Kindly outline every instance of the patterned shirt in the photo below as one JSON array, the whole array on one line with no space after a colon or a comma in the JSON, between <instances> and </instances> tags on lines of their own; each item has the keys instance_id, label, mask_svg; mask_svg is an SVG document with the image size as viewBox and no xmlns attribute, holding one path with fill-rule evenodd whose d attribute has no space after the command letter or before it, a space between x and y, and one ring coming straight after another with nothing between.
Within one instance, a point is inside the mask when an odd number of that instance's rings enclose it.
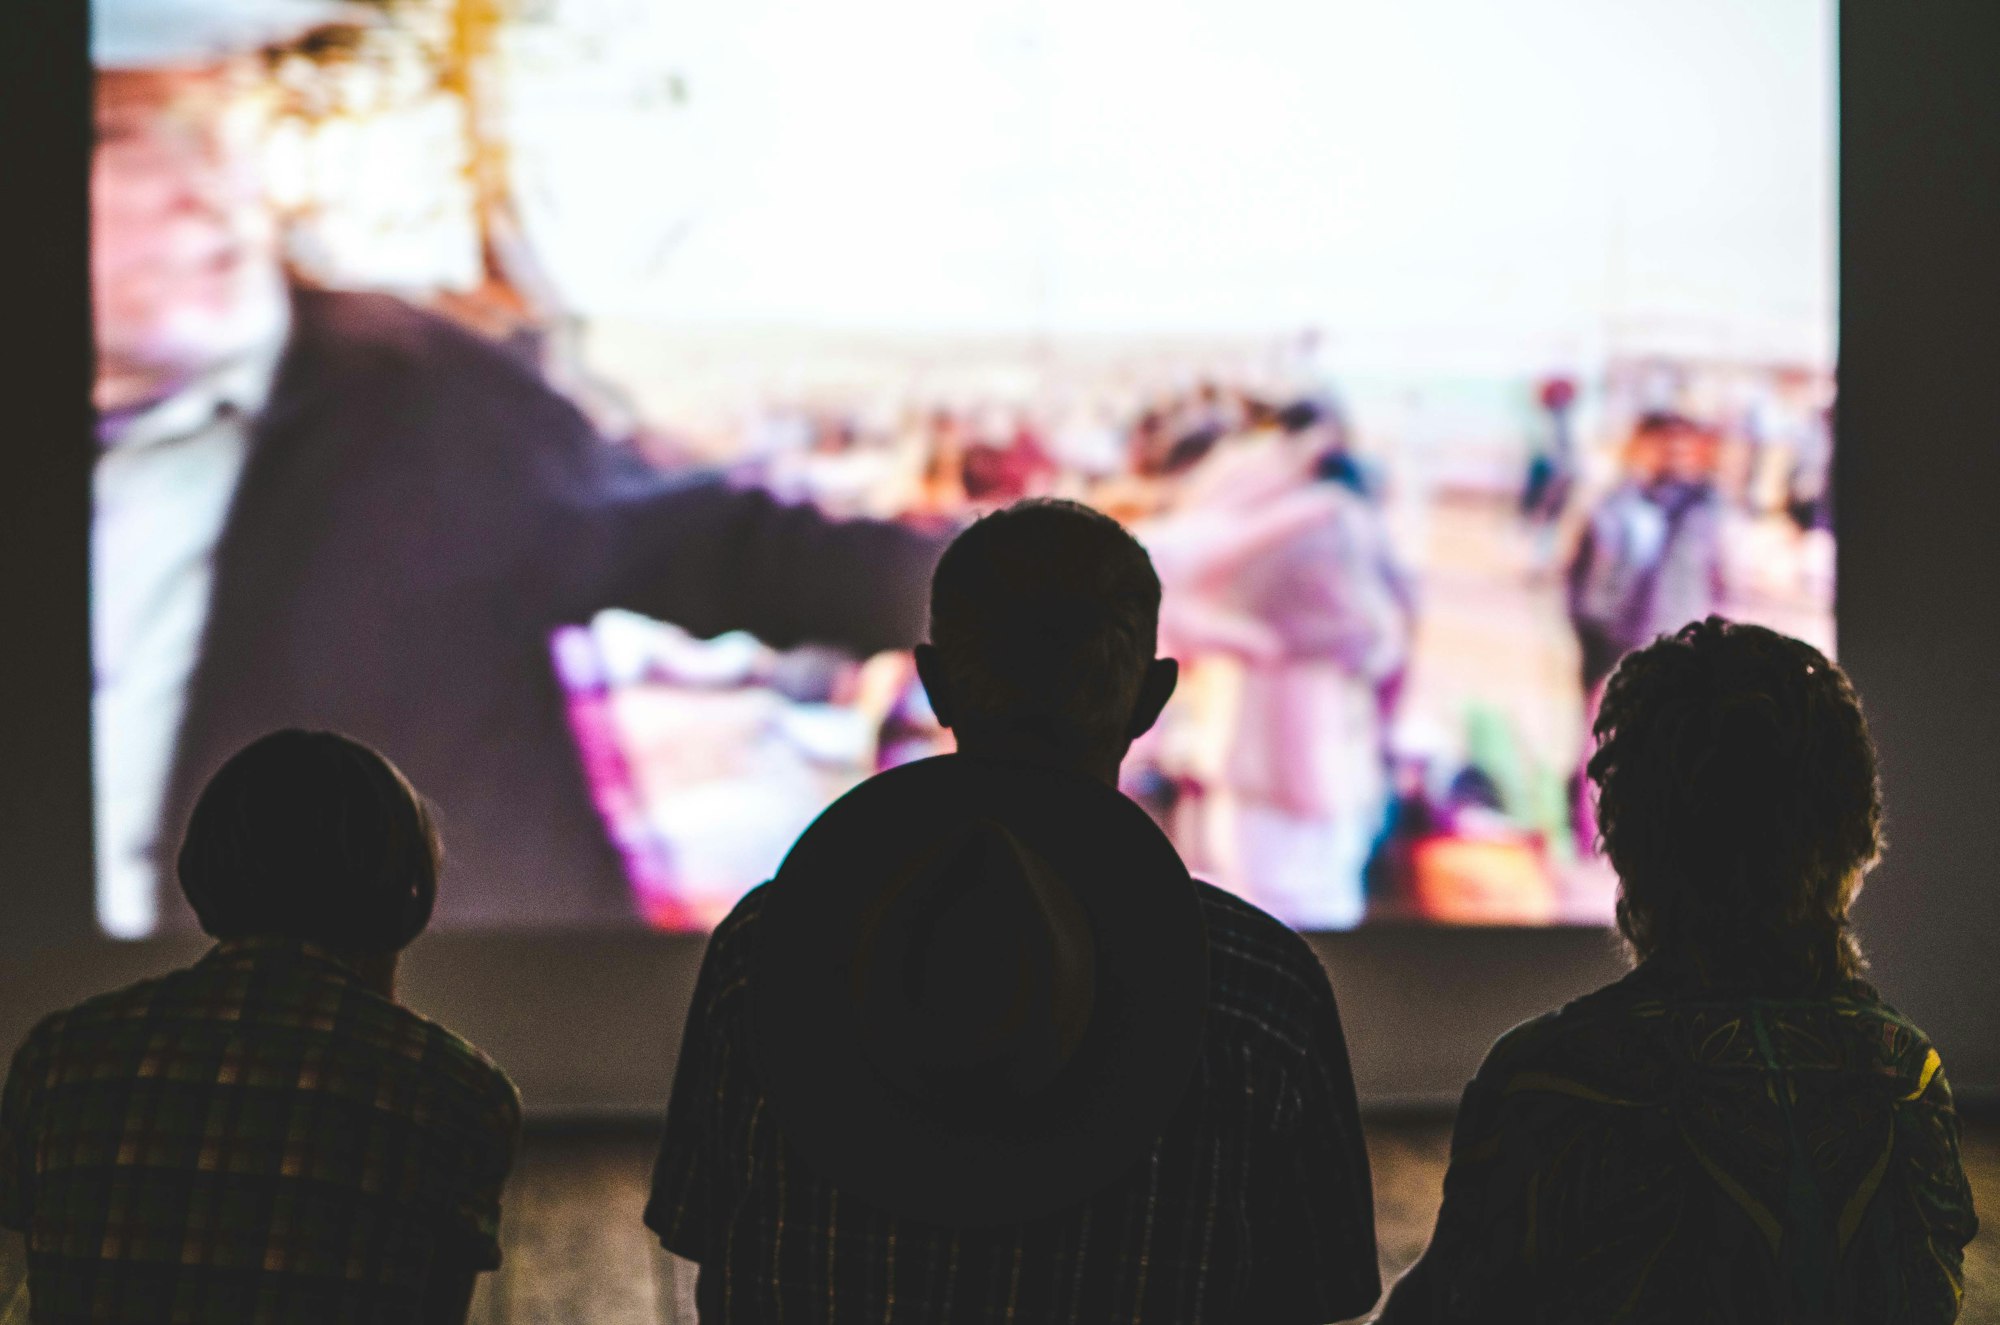
<instances>
[{"instance_id":1,"label":"patterned shirt","mask_svg":"<svg viewBox=\"0 0 2000 1325\"><path fill-rule=\"evenodd\" d=\"M1430 1250L1391 1295L1382 1323L1483 1321L1793 1325L1953 1321L1962 1291L1962 1250L1978 1227L1959 1157L1959 1125L1937 1052L1918 1029L1857 980L1832 997L1787 1001L1710 990L1648 962L1625 979L1504 1035L1466 1091L1457 1122L1444 1200Z\"/></svg>"},{"instance_id":2,"label":"patterned shirt","mask_svg":"<svg viewBox=\"0 0 2000 1325\"><path fill-rule=\"evenodd\" d=\"M351 970L318 948L279 941L224 942L193 967L93 999L41 1022L15 1056L0 1102L0 1223L26 1233L32 1319L47 1322L334 1322L416 1320L431 1275L497 1267L499 1197L518 1142L519 1098L501 1070L456 1035L362 986Z\"/></svg>"},{"instance_id":3,"label":"patterned shirt","mask_svg":"<svg viewBox=\"0 0 2000 1325\"><path fill-rule=\"evenodd\" d=\"M1319 1322L1358 1315L1379 1295L1370 1180L1342 1029L1326 974L1305 942L1258 909L1207 885L1197 885L1208 936L1211 992L1200 1062L1176 1114L1142 1161L1102 1192L1074 1208L1022 1225L959 1230L912 1222L843 1195L786 1148L755 1078L749 1042L747 976L762 897L753 891L713 935L694 996L646 1220L668 1250L702 1265L697 1294L705 1324L768 1321L951 1322Z\"/></svg>"}]
</instances>

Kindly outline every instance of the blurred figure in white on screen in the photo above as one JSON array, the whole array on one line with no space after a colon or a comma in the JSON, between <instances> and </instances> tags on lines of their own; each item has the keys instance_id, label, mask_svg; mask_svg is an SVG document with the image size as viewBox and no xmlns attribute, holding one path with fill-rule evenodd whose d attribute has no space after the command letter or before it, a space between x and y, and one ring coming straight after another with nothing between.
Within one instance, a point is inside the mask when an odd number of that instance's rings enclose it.
<instances>
[{"instance_id":1,"label":"blurred figure in white on screen","mask_svg":"<svg viewBox=\"0 0 2000 1325\"><path fill-rule=\"evenodd\" d=\"M1161 622L1178 643L1236 656L1243 668L1217 800L1205 826L1224 878L1250 899L1305 929L1350 929L1364 918L1362 871L1386 810L1385 732L1395 683L1408 656L1413 606L1377 512L1349 483L1353 465L1338 445L1337 418L1324 406L1305 401L1274 414L1271 426L1223 439L1188 473L1182 507L1147 535L1176 601ZM1177 533L1217 517L1240 528L1229 556L1210 555L1194 574L1183 568Z\"/></svg>"}]
</instances>

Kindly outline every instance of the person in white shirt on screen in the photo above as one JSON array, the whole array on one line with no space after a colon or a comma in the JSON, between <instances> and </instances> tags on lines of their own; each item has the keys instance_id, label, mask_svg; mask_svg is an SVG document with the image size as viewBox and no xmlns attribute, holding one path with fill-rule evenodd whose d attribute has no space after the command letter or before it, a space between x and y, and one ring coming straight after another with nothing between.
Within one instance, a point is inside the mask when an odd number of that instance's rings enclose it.
<instances>
[{"instance_id":1,"label":"person in white shirt on screen","mask_svg":"<svg viewBox=\"0 0 2000 1325\"><path fill-rule=\"evenodd\" d=\"M120 68L149 57L164 14L143 32L101 24L97 60L112 69L98 78L92 262L98 366L94 392L102 450L94 474L93 567L94 751L101 920L117 936L150 933L157 918L151 841L205 617L214 551L249 444L247 428L267 397L290 321L274 226L243 151L257 113L248 70L241 62L162 68ZM240 28L199 27L190 13L177 39L198 51L219 41L275 41L303 26L341 16L329 6L245 6Z\"/></svg>"},{"instance_id":2,"label":"person in white shirt on screen","mask_svg":"<svg viewBox=\"0 0 2000 1325\"><path fill-rule=\"evenodd\" d=\"M703 473L663 474L600 437L580 411L513 351L390 297L291 287L259 173L263 52L331 26L376 21L371 10L311 0L95 0L92 21L99 145L93 164L93 270L100 421L92 554L100 920L117 936L193 927L193 916L156 881L200 786L231 752L262 731L292 725L344 730L382 750L429 788L453 831L453 879L441 922L515 925L633 920L634 898L581 764L550 652L552 632L618 606L671 622L701 637L742 629L779 648L817 642L860 656L917 642L940 537L870 521L837 522Z\"/></svg>"},{"instance_id":3,"label":"person in white shirt on screen","mask_svg":"<svg viewBox=\"0 0 2000 1325\"><path fill-rule=\"evenodd\" d=\"M1385 689L1406 664L1415 608L1375 509L1323 462L1334 434L1329 409L1303 401L1273 415L1274 425L1225 438L1189 470L1176 515L1148 530L1149 546L1158 546L1175 605L1162 627L1187 644L1237 657L1244 670L1219 781L1227 800L1209 828L1228 854L1226 876L1245 897L1305 929L1348 929L1364 919L1363 868L1385 810ZM1182 532L1207 522L1244 532L1261 525L1267 536L1190 572L1181 555Z\"/></svg>"}]
</instances>

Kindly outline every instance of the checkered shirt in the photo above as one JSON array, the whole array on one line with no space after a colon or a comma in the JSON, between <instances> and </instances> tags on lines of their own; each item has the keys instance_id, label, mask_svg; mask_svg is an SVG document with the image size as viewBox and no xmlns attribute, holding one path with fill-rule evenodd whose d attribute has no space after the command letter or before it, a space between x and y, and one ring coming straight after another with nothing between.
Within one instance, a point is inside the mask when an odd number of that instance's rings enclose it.
<instances>
[{"instance_id":1,"label":"checkered shirt","mask_svg":"<svg viewBox=\"0 0 2000 1325\"><path fill-rule=\"evenodd\" d=\"M835 1189L786 1148L756 1079L748 1039L747 970L762 897L752 892L711 939L691 1008L646 1220L670 1251L701 1264L697 1295L705 1325L739 1322L1140 1322L1150 1324L1323 1322L1358 1315L1374 1304L1379 1288L1369 1171L1338 1011L1324 971L1304 942L1265 913L1212 887L1197 885L1209 939L1211 992L1200 1062L1175 1116L1136 1166L1086 1202L1032 1223L981 1229L944 1229L893 1216Z\"/></svg>"},{"instance_id":2,"label":"checkered shirt","mask_svg":"<svg viewBox=\"0 0 2000 1325\"><path fill-rule=\"evenodd\" d=\"M1917 1027L1858 980L1822 997L1775 998L1710 985L1688 972L1649 961L1625 978L1503 1035L1464 1094L1435 1234L1420 1264L1394 1289L1381 1322L1452 1325L1511 1320L1639 1325L1834 1325L1950 1322L1958 1316L1964 1284L1964 1249L1979 1227L1959 1153L1959 1123L1937 1050Z\"/></svg>"},{"instance_id":3,"label":"checkered shirt","mask_svg":"<svg viewBox=\"0 0 2000 1325\"><path fill-rule=\"evenodd\" d=\"M322 950L294 943L255 940L223 943L192 967L97 998L43 1020L16 1054L0 1102L0 1223L26 1233L32 1319L49 1322L341 1322L416 1320L432 1271L497 1268L499 1198L519 1140L519 1098L502 1071L457 1035L364 988L351 970Z\"/></svg>"}]
</instances>

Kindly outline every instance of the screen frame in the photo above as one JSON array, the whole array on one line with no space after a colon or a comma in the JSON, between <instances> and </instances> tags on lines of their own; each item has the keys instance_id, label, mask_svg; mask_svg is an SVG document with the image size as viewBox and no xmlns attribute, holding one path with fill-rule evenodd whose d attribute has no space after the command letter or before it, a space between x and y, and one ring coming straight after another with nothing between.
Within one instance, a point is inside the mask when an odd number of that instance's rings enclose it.
<instances>
[{"instance_id":1,"label":"screen frame","mask_svg":"<svg viewBox=\"0 0 2000 1325\"><path fill-rule=\"evenodd\" d=\"M2000 598L1961 603L1965 584L2000 583L2000 544L1979 494L2000 491L2000 378L2000 245L2000 90L1982 55L2000 40L2000 9L1954 2L1916 25L1864 0L1843 0L1838 18L1840 375L1836 454L1842 659L1863 691L1882 751L1894 848L1860 904L1859 927L1885 993L1937 1039L1962 1100L2000 1100L2000 1021L1987 947L2000 929L2000 891L1980 886L2000 852L2000 705L1987 678L2000 647ZM43 1012L193 958L204 946L197 937L120 942L101 937L93 918L88 564L91 458L88 182L91 129L87 6L68 0L18 0L0 12L0 116L34 131L0 136L5 177L17 180L0 312L9 323L11 397L22 445L0 494L0 614L15 624L12 647L0 650L0 693L37 698L0 707L0 748L18 753L0 772L0 871L10 906L0 929L0 1042L10 1049ZM663 1106L703 940L699 935L567 932L427 935L404 962L403 997L478 1043L510 1070L535 1116L655 1115ZM1500 1031L1615 977L1625 968L1614 935L1587 927L1461 929L1382 924L1310 937L1341 999L1358 1089L1370 1107L1449 1104Z\"/></svg>"}]
</instances>

